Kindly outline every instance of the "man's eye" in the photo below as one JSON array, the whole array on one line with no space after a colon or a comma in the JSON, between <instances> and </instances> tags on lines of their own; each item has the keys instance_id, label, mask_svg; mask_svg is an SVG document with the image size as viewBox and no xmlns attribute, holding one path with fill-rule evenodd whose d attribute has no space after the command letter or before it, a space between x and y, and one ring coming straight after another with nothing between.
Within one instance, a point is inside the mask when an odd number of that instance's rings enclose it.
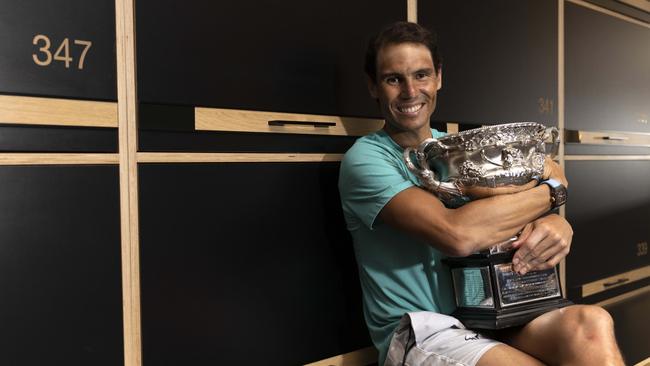
<instances>
[{"instance_id":1,"label":"man's eye","mask_svg":"<svg viewBox=\"0 0 650 366\"><path fill-rule=\"evenodd\" d=\"M385 79L385 82L390 85L395 85L399 83L399 78L395 77L389 77Z\"/></svg>"},{"instance_id":2,"label":"man's eye","mask_svg":"<svg viewBox=\"0 0 650 366\"><path fill-rule=\"evenodd\" d=\"M426 73L418 73L414 76L416 76L416 79L421 80L421 79L425 79L430 75Z\"/></svg>"}]
</instances>

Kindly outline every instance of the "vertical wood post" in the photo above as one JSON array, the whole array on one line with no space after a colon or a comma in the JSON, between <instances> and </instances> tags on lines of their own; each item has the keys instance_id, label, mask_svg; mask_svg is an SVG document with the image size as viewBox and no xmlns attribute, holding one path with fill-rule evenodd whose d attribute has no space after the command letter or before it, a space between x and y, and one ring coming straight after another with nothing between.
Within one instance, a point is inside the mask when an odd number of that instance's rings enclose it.
<instances>
[{"instance_id":1,"label":"vertical wood post","mask_svg":"<svg viewBox=\"0 0 650 366\"><path fill-rule=\"evenodd\" d=\"M142 362L141 338L139 248L138 195L137 162L136 158L137 148L137 98L136 75L135 46L135 0L116 0L116 43L117 65L118 116L120 191L121 225L121 243L123 304L124 344L124 358L125 366L141 366Z\"/></svg>"}]
</instances>

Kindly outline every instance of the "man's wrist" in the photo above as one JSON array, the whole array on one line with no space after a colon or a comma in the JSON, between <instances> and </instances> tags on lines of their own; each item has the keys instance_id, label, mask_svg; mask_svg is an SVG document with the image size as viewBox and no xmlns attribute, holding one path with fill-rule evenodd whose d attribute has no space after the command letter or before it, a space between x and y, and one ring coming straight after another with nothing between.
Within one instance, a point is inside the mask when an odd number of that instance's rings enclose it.
<instances>
[{"instance_id":1,"label":"man's wrist","mask_svg":"<svg viewBox=\"0 0 650 366\"><path fill-rule=\"evenodd\" d=\"M559 181L554 179L548 179L540 182L539 185L547 185L550 193L551 210L558 208L566 203L568 195L566 187Z\"/></svg>"}]
</instances>

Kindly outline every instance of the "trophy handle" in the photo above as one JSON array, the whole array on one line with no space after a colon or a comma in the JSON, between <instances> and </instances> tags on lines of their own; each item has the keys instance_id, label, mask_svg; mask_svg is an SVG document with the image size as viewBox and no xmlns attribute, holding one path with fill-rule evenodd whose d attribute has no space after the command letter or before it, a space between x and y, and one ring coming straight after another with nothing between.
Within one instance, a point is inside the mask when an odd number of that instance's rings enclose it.
<instances>
[{"instance_id":1,"label":"trophy handle","mask_svg":"<svg viewBox=\"0 0 650 366\"><path fill-rule=\"evenodd\" d=\"M410 147L404 149L403 158L408 169L418 176L421 182L428 190L433 192L440 186L440 182L435 178L435 174L428 165L427 161L427 157L423 151L428 146L432 143L436 143L441 147L445 146L437 140L432 138L430 138L423 141L418 148ZM411 157L414 152L420 169L416 166L411 158Z\"/></svg>"},{"instance_id":2,"label":"trophy handle","mask_svg":"<svg viewBox=\"0 0 650 366\"><path fill-rule=\"evenodd\" d=\"M549 157L554 158L557 156L559 149L559 145L561 141L559 130L555 127L548 127L545 131L543 136L543 140L548 148L550 144L550 151L546 153Z\"/></svg>"},{"instance_id":3,"label":"trophy handle","mask_svg":"<svg viewBox=\"0 0 650 366\"><path fill-rule=\"evenodd\" d=\"M411 155L414 150L415 152L415 148L411 147L407 147L403 152L403 157L406 165L408 169L417 174L419 174L419 170L413 163L411 159Z\"/></svg>"},{"instance_id":4,"label":"trophy handle","mask_svg":"<svg viewBox=\"0 0 650 366\"><path fill-rule=\"evenodd\" d=\"M462 193L458 186L453 182L441 182L437 179L435 174L430 168L428 164L427 159L435 158L439 155L428 155L423 151L432 145L436 145L438 151L447 151L448 147L438 140L434 138L428 138L421 143L417 150L415 148L411 147L406 148L403 153L404 160L409 170L413 172L419 177L421 182L429 191L440 194L445 194L453 196L462 196ZM420 170L416 167L411 158L412 152L415 152L418 164L421 168Z\"/></svg>"}]
</instances>

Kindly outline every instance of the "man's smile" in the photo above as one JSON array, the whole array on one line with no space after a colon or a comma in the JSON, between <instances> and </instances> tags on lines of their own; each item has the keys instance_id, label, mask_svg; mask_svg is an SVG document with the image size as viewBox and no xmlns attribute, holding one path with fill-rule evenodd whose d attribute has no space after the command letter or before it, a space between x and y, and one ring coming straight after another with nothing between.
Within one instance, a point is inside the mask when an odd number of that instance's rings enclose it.
<instances>
[{"instance_id":1,"label":"man's smile","mask_svg":"<svg viewBox=\"0 0 650 366\"><path fill-rule=\"evenodd\" d=\"M403 114L409 114L414 115L421 110L425 103L420 103L416 104L409 104L397 105L396 108L397 111Z\"/></svg>"}]
</instances>

